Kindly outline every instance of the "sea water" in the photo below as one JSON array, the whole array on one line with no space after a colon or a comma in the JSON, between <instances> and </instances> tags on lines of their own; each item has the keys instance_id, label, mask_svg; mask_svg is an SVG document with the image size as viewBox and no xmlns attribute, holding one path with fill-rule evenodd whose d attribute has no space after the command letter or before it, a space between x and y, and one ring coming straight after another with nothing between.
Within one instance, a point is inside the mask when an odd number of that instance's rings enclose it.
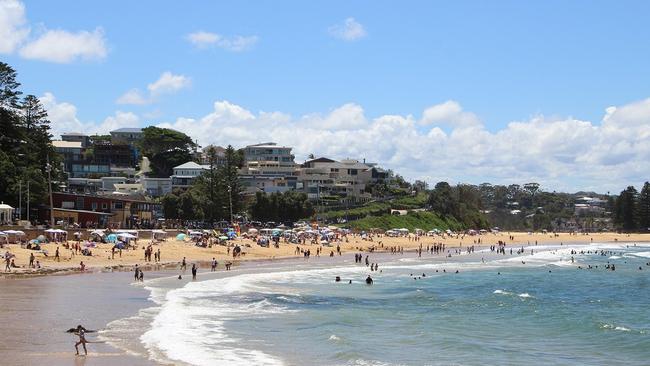
<instances>
[{"instance_id":1,"label":"sea water","mask_svg":"<svg viewBox=\"0 0 650 366\"><path fill-rule=\"evenodd\" d=\"M353 260L338 261L334 265L326 258L234 271L228 276L187 283L176 289L172 279L153 281L147 284L157 305L128 320L114 323L108 333L118 334L122 326L134 330L134 342L152 359L165 363L199 365L522 365L649 365L650 359L650 247L621 244L594 244L587 246L527 246L523 255L497 255L485 250L469 255L447 258L423 253L420 259L415 253L370 255L370 262L378 261L381 272L372 272L363 264L355 264ZM368 274L374 278L371 287L363 282ZM606 264L615 264L616 271L605 269Z\"/></svg>"}]
</instances>

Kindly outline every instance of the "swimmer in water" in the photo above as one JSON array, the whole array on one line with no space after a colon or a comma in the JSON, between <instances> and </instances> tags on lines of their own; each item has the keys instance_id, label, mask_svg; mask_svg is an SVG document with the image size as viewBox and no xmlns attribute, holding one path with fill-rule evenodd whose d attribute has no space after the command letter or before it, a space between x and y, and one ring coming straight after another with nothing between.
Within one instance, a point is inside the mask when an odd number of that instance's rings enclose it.
<instances>
[{"instance_id":1,"label":"swimmer in water","mask_svg":"<svg viewBox=\"0 0 650 366\"><path fill-rule=\"evenodd\" d=\"M368 274L368 276L365 281L367 285L371 285L373 284L373 280Z\"/></svg>"}]
</instances>

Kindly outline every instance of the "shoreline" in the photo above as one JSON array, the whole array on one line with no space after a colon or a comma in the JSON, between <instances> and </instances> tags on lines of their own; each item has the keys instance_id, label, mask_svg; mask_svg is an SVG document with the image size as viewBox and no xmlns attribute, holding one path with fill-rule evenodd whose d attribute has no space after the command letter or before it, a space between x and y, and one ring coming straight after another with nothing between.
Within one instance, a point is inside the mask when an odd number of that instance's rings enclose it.
<instances>
[{"instance_id":1,"label":"shoreline","mask_svg":"<svg viewBox=\"0 0 650 366\"><path fill-rule=\"evenodd\" d=\"M176 281L178 263L174 261L174 267L146 270L145 283L133 282L130 268L123 266L121 270L102 271L98 270L90 271L81 276L54 275L21 277L22 281L5 281L4 296L9 298L4 315L0 315L0 319L11 324L21 323L21 319L14 319L14 315L22 316L48 306L48 310L22 320L47 325L52 328L46 342L54 341L52 345L45 343L46 351L33 352L30 345L42 348L43 341L29 337L34 328L26 329L8 327L12 338L8 338L4 349L37 361L47 360L50 365L61 365L78 362L79 358L74 356L73 338L61 331L77 324L86 324L94 329L106 329L111 322L139 317L141 311L159 306L154 300L150 287L151 281L169 281L173 289L182 287L192 281L188 268L182 280ZM302 256L275 258L252 258L240 261L232 271L226 271L220 266L217 272L200 271L196 282L254 273L273 271L301 270L307 268L327 268L350 264L352 260L352 250L347 250L343 255L314 257L304 261ZM110 365L118 363L146 366L164 364L159 361L150 360L148 354L130 352L128 347L122 347L113 343L89 345L88 360L94 365ZM394 255L387 251L363 252L379 263L402 258L419 259L414 248L404 249L404 255ZM455 254L450 258L443 254L433 255L423 253L422 260L432 260L436 262L462 263L469 259L476 259L480 257L478 253L468 256ZM546 241L537 245L591 245L591 239L567 241ZM534 240L530 245L525 242L509 245L514 249L524 246L534 246ZM624 241L610 241L623 245L643 242L638 240ZM475 247L476 251L489 248L490 242ZM594 240L593 244L608 244L608 242ZM16 304L10 299L21 299ZM55 310L62 305L63 312ZM0 345L0 355L4 351ZM459 249L455 246L446 249ZM81 294L78 289L85 289Z\"/></svg>"},{"instance_id":2,"label":"shoreline","mask_svg":"<svg viewBox=\"0 0 650 366\"><path fill-rule=\"evenodd\" d=\"M143 257L144 245L148 245L149 241L141 240L137 249L124 250L119 258L111 259L111 244L99 244L93 249L93 256L82 256L62 247L62 243L49 243L41 246L50 254L46 256L39 252L25 249L16 244L5 245L1 251L8 251L14 254L19 267L9 272L0 272L0 280L106 272L130 272L136 264L146 272L177 269L184 256L189 264L194 263L201 268L210 267L211 259L215 258L219 263L218 268L223 268L224 261L232 263L233 267L245 262L271 262L302 258L304 254L296 254L296 246L309 251L315 256L316 248L320 248L322 257L328 256L330 251L336 252L336 245L340 245L342 254L356 252L388 252L390 247L402 247L405 252L416 251L420 245L424 247L438 243L445 245L446 250L467 248L469 245L478 248L488 247L502 240L509 247L515 248L524 245L568 244L598 242L602 243L643 242L650 242L650 234L632 234L598 233L588 235L580 234L560 234L524 233L516 232L457 237L422 237L417 241L411 237L397 237L375 236L372 241L361 239L357 236L349 237L347 242L335 242L328 246L308 243L304 244L280 243L280 248L259 246L249 239L239 238L228 242L229 246L215 245L210 248L197 247L190 242L169 240L153 245L154 250L160 249L163 257L176 259L157 262L146 262ZM42 268L38 269L25 268L31 252L36 254L36 259L41 261ZM239 245L246 254L236 258L230 256L230 248ZM55 261L51 253L55 252L58 246L61 252L61 261ZM86 262L85 272L80 270L77 260Z\"/></svg>"}]
</instances>

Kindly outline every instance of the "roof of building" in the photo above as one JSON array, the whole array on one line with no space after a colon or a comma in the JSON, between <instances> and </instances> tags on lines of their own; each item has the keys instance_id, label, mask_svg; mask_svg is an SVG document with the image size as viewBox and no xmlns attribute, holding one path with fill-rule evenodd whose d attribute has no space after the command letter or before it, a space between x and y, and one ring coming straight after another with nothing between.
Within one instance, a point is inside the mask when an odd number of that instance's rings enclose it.
<instances>
[{"instance_id":1,"label":"roof of building","mask_svg":"<svg viewBox=\"0 0 650 366\"><path fill-rule=\"evenodd\" d=\"M58 196L62 195L64 196L81 197L87 197L99 199L106 199L124 201L134 202L138 203L159 204L159 203L152 201L144 199L137 199L131 196L132 197L117 196L110 193L106 194L99 195L83 194L63 192L54 192L52 193L54 196Z\"/></svg>"},{"instance_id":2,"label":"roof of building","mask_svg":"<svg viewBox=\"0 0 650 366\"><path fill-rule=\"evenodd\" d=\"M60 136L82 136L87 137L88 135L83 133L75 132L67 132L69 133L64 133Z\"/></svg>"},{"instance_id":3,"label":"roof of building","mask_svg":"<svg viewBox=\"0 0 650 366\"><path fill-rule=\"evenodd\" d=\"M139 128L120 128L109 132L112 133L141 133L143 129Z\"/></svg>"},{"instance_id":4,"label":"roof of building","mask_svg":"<svg viewBox=\"0 0 650 366\"><path fill-rule=\"evenodd\" d=\"M82 143L78 141L68 141L54 140L53 142L52 140L52 145L56 148L82 148Z\"/></svg>"},{"instance_id":5,"label":"roof of building","mask_svg":"<svg viewBox=\"0 0 650 366\"><path fill-rule=\"evenodd\" d=\"M246 146L246 148L277 148L292 149L292 147L284 146L280 146L276 143L272 142L265 142L267 143L263 143L251 145Z\"/></svg>"},{"instance_id":6,"label":"roof of building","mask_svg":"<svg viewBox=\"0 0 650 366\"><path fill-rule=\"evenodd\" d=\"M305 161L304 165L305 164L320 162L331 163L336 161L325 157L320 157L318 158L317 158Z\"/></svg>"},{"instance_id":7,"label":"roof of building","mask_svg":"<svg viewBox=\"0 0 650 366\"><path fill-rule=\"evenodd\" d=\"M112 213L108 213L95 211L83 210L71 209L57 208L52 209L55 211L70 212L79 213L94 214L102 216L111 216L114 214Z\"/></svg>"},{"instance_id":8,"label":"roof of building","mask_svg":"<svg viewBox=\"0 0 650 366\"><path fill-rule=\"evenodd\" d=\"M209 166L205 165L201 165L195 162L191 161L185 163L175 167L172 169L209 169Z\"/></svg>"}]
</instances>

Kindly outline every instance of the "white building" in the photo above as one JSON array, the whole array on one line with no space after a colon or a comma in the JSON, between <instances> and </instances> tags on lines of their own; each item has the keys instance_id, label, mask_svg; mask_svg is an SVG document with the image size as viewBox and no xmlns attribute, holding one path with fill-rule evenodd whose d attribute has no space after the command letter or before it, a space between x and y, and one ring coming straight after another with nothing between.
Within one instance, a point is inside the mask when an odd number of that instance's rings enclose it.
<instances>
[{"instance_id":1,"label":"white building","mask_svg":"<svg viewBox=\"0 0 650 366\"><path fill-rule=\"evenodd\" d=\"M373 165L359 162L358 160L347 159L339 161L321 157L307 161L300 168L298 174L298 189L308 194L309 199L316 199L324 195L335 195L344 197L369 198L370 194L364 192L367 185L373 181Z\"/></svg>"},{"instance_id":2,"label":"white building","mask_svg":"<svg viewBox=\"0 0 650 366\"><path fill-rule=\"evenodd\" d=\"M154 178L146 177L140 179L140 182L143 186L143 188L147 195L151 196L156 197L162 196L172 192L172 178Z\"/></svg>"},{"instance_id":3,"label":"white building","mask_svg":"<svg viewBox=\"0 0 650 366\"><path fill-rule=\"evenodd\" d=\"M246 146L244 149L244 162L243 166L239 171L239 177L246 192L261 191L268 193L279 192L296 189L297 173L297 165L294 160L294 156L291 152L292 148L284 146L279 146L275 143L270 142L259 144Z\"/></svg>"},{"instance_id":4,"label":"white building","mask_svg":"<svg viewBox=\"0 0 650 366\"><path fill-rule=\"evenodd\" d=\"M172 188L179 188L183 189L187 188L191 186L195 178L201 175L205 171L210 169L209 165L201 165L194 162L187 162L183 164L173 168L173 175L169 178L171 178L171 182Z\"/></svg>"}]
</instances>

